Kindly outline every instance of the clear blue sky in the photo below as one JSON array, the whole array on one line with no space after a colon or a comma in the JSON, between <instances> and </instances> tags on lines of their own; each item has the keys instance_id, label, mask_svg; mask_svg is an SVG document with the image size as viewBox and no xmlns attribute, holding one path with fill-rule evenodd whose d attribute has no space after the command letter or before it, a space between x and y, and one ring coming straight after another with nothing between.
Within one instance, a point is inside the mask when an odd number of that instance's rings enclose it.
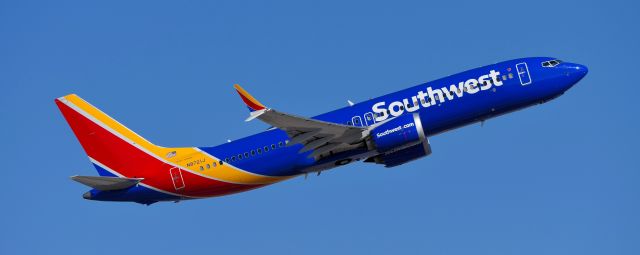
<instances>
[{"instance_id":1,"label":"clear blue sky","mask_svg":"<svg viewBox=\"0 0 640 255\"><path fill-rule=\"evenodd\" d=\"M508 1L359 1L255 1L0 1L0 110L3 189L0 193L0 254L225 254L248 253L273 254L332 254L336 253L397 254L640 254L640 170L638 158L640 139L639 107L636 99L640 37L637 1ZM130 203L105 203L82 200L81 195L87 188L68 179L72 174L91 175L95 172L52 99L75 92L154 143L167 146L210 146L266 129L261 122L244 123L247 111L231 87L238 82L267 104L281 110L308 116L346 105L346 100L358 101L486 64L525 56L552 56L587 65L591 70L585 79L558 100L475 125L431 138L434 155L394 169L360 163L323 173L320 177L301 178L233 196L177 203L159 203L148 207Z\"/></svg>"}]
</instances>

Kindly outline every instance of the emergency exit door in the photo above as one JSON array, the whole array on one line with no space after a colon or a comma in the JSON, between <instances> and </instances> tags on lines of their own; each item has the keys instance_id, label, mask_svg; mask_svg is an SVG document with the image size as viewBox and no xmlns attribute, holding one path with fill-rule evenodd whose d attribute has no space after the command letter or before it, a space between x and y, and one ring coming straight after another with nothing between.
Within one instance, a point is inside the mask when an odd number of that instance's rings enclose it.
<instances>
[{"instance_id":1,"label":"emergency exit door","mask_svg":"<svg viewBox=\"0 0 640 255\"><path fill-rule=\"evenodd\" d=\"M170 174L174 187L177 190L182 189L186 186L185 185L181 172L181 169L176 167L170 169Z\"/></svg>"}]
</instances>

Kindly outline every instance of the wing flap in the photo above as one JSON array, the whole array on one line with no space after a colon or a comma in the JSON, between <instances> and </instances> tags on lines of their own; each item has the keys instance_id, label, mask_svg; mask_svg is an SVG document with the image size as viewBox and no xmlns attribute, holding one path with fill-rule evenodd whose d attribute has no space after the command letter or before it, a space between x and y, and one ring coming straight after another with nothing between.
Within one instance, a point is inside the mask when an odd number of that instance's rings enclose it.
<instances>
[{"instance_id":1,"label":"wing flap","mask_svg":"<svg viewBox=\"0 0 640 255\"><path fill-rule=\"evenodd\" d=\"M291 138L289 144L286 145L289 146L294 144L301 143L312 138L314 136L320 133L321 129L318 129L320 128L305 132L299 132L299 133L295 135L291 135L290 138Z\"/></svg>"},{"instance_id":2,"label":"wing flap","mask_svg":"<svg viewBox=\"0 0 640 255\"><path fill-rule=\"evenodd\" d=\"M119 190L126 189L135 185L144 179L142 178L126 178L118 177L96 176L76 176L71 176L71 179L85 185L101 191Z\"/></svg>"}]
</instances>

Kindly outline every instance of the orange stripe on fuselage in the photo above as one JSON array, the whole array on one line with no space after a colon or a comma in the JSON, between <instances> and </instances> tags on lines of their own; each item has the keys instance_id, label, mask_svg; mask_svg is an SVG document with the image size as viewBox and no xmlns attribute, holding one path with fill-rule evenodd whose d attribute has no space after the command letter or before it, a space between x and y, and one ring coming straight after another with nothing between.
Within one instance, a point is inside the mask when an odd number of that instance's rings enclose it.
<instances>
[{"instance_id":1,"label":"orange stripe on fuselage","mask_svg":"<svg viewBox=\"0 0 640 255\"><path fill-rule=\"evenodd\" d=\"M143 151L92 121L62 102L57 102L61 111L69 123L76 136L88 155L95 161L118 173L118 175L131 178L143 178L142 183L164 192L169 192L173 195L177 194L182 196L193 197L219 196L239 192L264 186L265 184L256 185L234 184L203 177L183 170L181 176L185 187L175 189L170 171L172 167Z\"/></svg>"}]
</instances>

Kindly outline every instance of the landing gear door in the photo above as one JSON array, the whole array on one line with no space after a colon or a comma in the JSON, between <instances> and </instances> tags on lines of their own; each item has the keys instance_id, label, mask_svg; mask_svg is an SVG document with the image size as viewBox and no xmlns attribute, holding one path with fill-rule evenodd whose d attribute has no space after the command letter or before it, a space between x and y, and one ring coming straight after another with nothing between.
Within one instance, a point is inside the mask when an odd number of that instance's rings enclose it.
<instances>
[{"instance_id":1,"label":"landing gear door","mask_svg":"<svg viewBox=\"0 0 640 255\"><path fill-rule=\"evenodd\" d=\"M528 68L527 64L524 61L523 63L519 63L516 65L516 69L520 80L521 85L527 85L531 84L532 81L531 78Z\"/></svg>"}]
</instances>

